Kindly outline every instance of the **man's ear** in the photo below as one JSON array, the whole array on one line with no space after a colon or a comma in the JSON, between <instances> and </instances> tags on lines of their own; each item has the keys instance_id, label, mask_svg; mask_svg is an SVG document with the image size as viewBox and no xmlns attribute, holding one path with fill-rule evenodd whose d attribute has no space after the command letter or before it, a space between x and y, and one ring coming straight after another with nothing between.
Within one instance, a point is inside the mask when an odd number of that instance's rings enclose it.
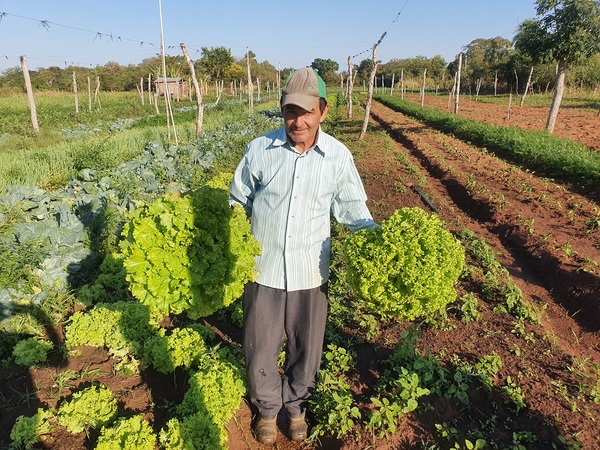
<instances>
[{"instance_id":1,"label":"man's ear","mask_svg":"<svg viewBox=\"0 0 600 450\"><path fill-rule=\"evenodd\" d=\"M326 118L328 113L329 107L329 106L327 103L324 109L321 113L320 119L319 123L322 123Z\"/></svg>"}]
</instances>

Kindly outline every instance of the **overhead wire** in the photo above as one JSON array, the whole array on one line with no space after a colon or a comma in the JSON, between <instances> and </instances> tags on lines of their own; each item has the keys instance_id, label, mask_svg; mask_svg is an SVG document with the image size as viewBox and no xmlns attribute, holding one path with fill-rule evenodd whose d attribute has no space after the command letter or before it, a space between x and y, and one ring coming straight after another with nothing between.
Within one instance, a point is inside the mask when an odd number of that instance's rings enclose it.
<instances>
[{"instance_id":1,"label":"overhead wire","mask_svg":"<svg viewBox=\"0 0 600 450\"><path fill-rule=\"evenodd\" d=\"M98 39L108 38L109 42L115 41L116 42L124 41L138 43L141 47L145 46L156 47L154 43L145 41L138 40L111 33L101 32L73 26L58 23L48 20L34 18L5 12L0 12L0 22L7 16L38 22L38 26L50 31L52 27L60 27L83 32L93 34L94 38L92 42L94 42ZM382 35L377 44L379 44L391 28L399 19L402 13L410 1L411 0L406 0L404 4ZM353 59L372 50L372 46L350 57ZM168 49L178 48L178 46L170 45L165 47ZM196 53L200 53L201 49L196 49ZM10 58L6 55L2 55L7 59Z\"/></svg>"},{"instance_id":2,"label":"overhead wire","mask_svg":"<svg viewBox=\"0 0 600 450\"><path fill-rule=\"evenodd\" d=\"M95 35L94 42L97 38L101 39L106 36L111 41L126 41L138 43L142 46L145 45L156 46L150 42L141 41L120 36L114 36L113 33L104 33L97 31L89 30L82 28L61 24L47 20L38 19L14 14L4 12L0 12L0 23L4 17L9 16L32 21L38 22L38 26L45 28L48 32L54 26L75 30L93 34Z\"/></svg>"},{"instance_id":3,"label":"overhead wire","mask_svg":"<svg viewBox=\"0 0 600 450\"><path fill-rule=\"evenodd\" d=\"M379 45L384 38L387 34L393 24L397 22L403 11L409 2L411 0L406 0L406 1L400 10L387 28L382 34L379 40L376 45ZM368 52L372 50L372 48L368 48L363 51L352 56L351 55L351 59L354 59L356 57Z\"/></svg>"}]
</instances>

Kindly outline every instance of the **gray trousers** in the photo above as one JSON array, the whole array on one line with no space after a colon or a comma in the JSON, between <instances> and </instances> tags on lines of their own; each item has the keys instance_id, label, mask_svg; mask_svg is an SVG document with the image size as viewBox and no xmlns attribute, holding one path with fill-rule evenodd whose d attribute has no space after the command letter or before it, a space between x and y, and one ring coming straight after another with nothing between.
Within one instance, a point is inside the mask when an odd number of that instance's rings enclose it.
<instances>
[{"instance_id":1,"label":"gray trousers","mask_svg":"<svg viewBox=\"0 0 600 450\"><path fill-rule=\"evenodd\" d=\"M308 403L308 398L314 389L322 355L327 312L327 285L312 289L288 292L284 290L271 288L255 283L247 283L243 298L244 320L244 348L251 401L262 416L269 417L276 416L283 405L289 414L305 413ZM283 376L279 371L277 361L286 337L287 341L286 359Z\"/></svg>"}]
</instances>

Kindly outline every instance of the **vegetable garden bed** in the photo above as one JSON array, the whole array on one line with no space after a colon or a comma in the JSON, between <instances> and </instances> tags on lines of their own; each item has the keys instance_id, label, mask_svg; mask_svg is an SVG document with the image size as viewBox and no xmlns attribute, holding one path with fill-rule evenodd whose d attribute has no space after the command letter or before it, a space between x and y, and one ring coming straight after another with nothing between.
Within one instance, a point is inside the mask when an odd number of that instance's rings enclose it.
<instances>
[{"instance_id":1,"label":"vegetable garden bed","mask_svg":"<svg viewBox=\"0 0 600 450\"><path fill-rule=\"evenodd\" d=\"M347 233L336 227L330 296L331 304L322 374L311 408L312 441L304 444L291 443L282 432L276 442L279 449L312 448L355 450L361 449L514 448L594 448L599 445L596 422L600 416L599 277L599 216L596 193L580 194L576 187L544 179L375 103L371 111L376 118L364 142L356 140L360 124L333 116L325 126L352 149L376 220L383 223L400 207L417 207L433 214L414 188L424 195L466 251L466 267L457 286L457 300L443 312L413 321L384 318L365 308L348 287L341 249ZM100 384L111 390L119 406L117 415L140 434L139 418L146 420L157 437L164 428L171 432L155 445L176 444L175 434L191 437L171 420L177 416L182 424L202 409L224 404L217 390L199 390L212 393L201 406L196 402L199 383L215 376L208 370L192 376L186 365L223 365L223 374L236 372L228 362L240 362L241 328L236 304L206 318L192 321L179 314L159 324L169 333L153 335L159 349L173 348L175 330L185 330L186 339L204 339L209 349L218 342L222 351L199 363L154 349L145 357L179 366L172 371L138 364L143 358L132 358L140 341L130 333L125 340L99 347L79 346L68 352L60 345L69 341L71 320L52 327L49 318L67 306L87 311L100 301L109 304L112 312L122 311L115 300L131 300L115 260L105 259L104 277L89 276L81 266L57 264L54 279L78 288L60 304L55 294L49 296L57 307L39 307L46 297L37 290L25 293L31 302L10 338L40 335L56 344L46 362L32 367L18 366L9 358L0 370L0 446L7 447L16 417L33 417L40 408L62 417L51 430L44 429L43 448L92 448L109 438L98 423L84 432L69 432L63 424L76 393ZM7 223L22 217L48 216L78 229L76 218L95 209L92 194L111 201L117 217L139 199L149 201L168 186L193 184L167 174L181 172L175 167L188 167L178 156L212 153L219 162L224 150L243 150L242 134L259 131L250 123L231 128L233 147L224 144L228 130L207 138L208 149L198 143L177 149L163 148L170 164L157 168L146 152L126 167L138 183L117 183L137 187L129 197L112 191L113 182L87 172L67 189L73 210L63 208L53 194L36 191L35 209L3 209ZM226 426L227 448L235 450L259 448L250 433L251 411L243 400ZM74 233L74 245L52 227L59 249L93 249L106 257L116 244L103 234L108 228L92 221L98 231L91 241ZM209 178L192 169L197 184ZM161 153L161 146L148 146L150 154ZM70 263L71 252L59 256ZM35 274L36 261L27 261ZM209 433L204 443L210 448Z\"/></svg>"}]
</instances>

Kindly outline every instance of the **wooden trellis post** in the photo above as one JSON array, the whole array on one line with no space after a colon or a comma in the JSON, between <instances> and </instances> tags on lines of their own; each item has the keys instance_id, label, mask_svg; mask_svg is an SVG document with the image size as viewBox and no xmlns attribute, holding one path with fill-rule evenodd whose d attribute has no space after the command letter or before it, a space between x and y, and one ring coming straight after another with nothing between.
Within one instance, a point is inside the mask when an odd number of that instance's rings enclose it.
<instances>
[{"instance_id":1,"label":"wooden trellis post","mask_svg":"<svg viewBox=\"0 0 600 450\"><path fill-rule=\"evenodd\" d=\"M39 132L39 126L38 124L36 107L34 99L33 94L30 77L27 66L26 57L24 54L20 58L22 70L26 87L29 109L30 109L32 125L35 132Z\"/></svg>"},{"instance_id":2,"label":"wooden trellis post","mask_svg":"<svg viewBox=\"0 0 600 450\"><path fill-rule=\"evenodd\" d=\"M92 107L91 85L91 81L89 76L87 76L87 82L88 100L88 111L91 111Z\"/></svg>"},{"instance_id":3,"label":"wooden trellis post","mask_svg":"<svg viewBox=\"0 0 600 450\"><path fill-rule=\"evenodd\" d=\"M404 82L404 69L402 69L401 72L400 88L401 94L401 99L404 100L404 93L405 89Z\"/></svg>"},{"instance_id":4,"label":"wooden trellis post","mask_svg":"<svg viewBox=\"0 0 600 450\"><path fill-rule=\"evenodd\" d=\"M97 102L99 106L99 109L101 109L101 103L100 99L98 95L100 87L100 81L99 76L96 76L96 86L94 96L95 102Z\"/></svg>"},{"instance_id":5,"label":"wooden trellis post","mask_svg":"<svg viewBox=\"0 0 600 450\"><path fill-rule=\"evenodd\" d=\"M462 65L462 53L463 52L459 53L459 57L458 68L456 78L456 89L455 94L454 113L457 114L458 112L459 105L460 89L461 73Z\"/></svg>"},{"instance_id":6,"label":"wooden trellis post","mask_svg":"<svg viewBox=\"0 0 600 450\"><path fill-rule=\"evenodd\" d=\"M424 71L423 76L423 80L421 90L421 94L420 105L423 106L424 106L425 91L426 84L426 80L427 68L425 68Z\"/></svg>"},{"instance_id":7,"label":"wooden trellis post","mask_svg":"<svg viewBox=\"0 0 600 450\"><path fill-rule=\"evenodd\" d=\"M532 65L526 84L525 89L521 98L520 102L520 106L521 108L524 104L525 99L530 88L531 84L532 77L534 69Z\"/></svg>"},{"instance_id":8,"label":"wooden trellis post","mask_svg":"<svg viewBox=\"0 0 600 450\"><path fill-rule=\"evenodd\" d=\"M72 72L73 86L75 102L75 111L77 115L79 112L79 103L77 85L76 72L74 71Z\"/></svg>"},{"instance_id":9,"label":"wooden trellis post","mask_svg":"<svg viewBox=\"0 0 600 450\"><path fill-rule=\"evenodd\" d=\"M347 89L347 118L350 119L352 118L352 99L354 79L353 76L353 67L352 58L350 55L348 58L348 70L349 76L348 74Z\"/></svg>"},{"instance_id":10,"label":"wooden trellis post","mask_svg":"<svg viewBox=\"0 0 600 450\"><path fill-rule=\"evenodd\" d=\"M376 57L377 47L381 42L388 32L384 32L377 43L373 47L373 54L372 56L373 64L370 76L369 85L368 97L365 109L365 116L363 122L362 128L359 136L359 140L363 140L366 133L370 116L370 111L373 93L373 87L375 83L376 77L376 72L378 64Z\"/></svg>"},{"instance_id":11,"label":"wooden trellis post","mask_svg":"<svg viewBox=\"0 0 600 450\"><path fill-rule=\"evenodd\" d=\"M200 137L202 133L203 123L203 99L199 84L198 83L193 62L190 57L186 47L184 43L181 43L180 45L189 66L192 80L196 94L198 114L197 117L196 132L196 136Z\"/></svg>"},{"instance_id":12,"label":"wooden trellis post","mask_svg":"<svg viewBox=\"0 0 600 450\"><path fill-rule=\"evenodd\" d=\"M249 115L253 115L254 111L253 98L253 85L251 75L250 63L249 50L247 50L247 69L248 89L249 111Z\"/></svg>"}]
</instances>

